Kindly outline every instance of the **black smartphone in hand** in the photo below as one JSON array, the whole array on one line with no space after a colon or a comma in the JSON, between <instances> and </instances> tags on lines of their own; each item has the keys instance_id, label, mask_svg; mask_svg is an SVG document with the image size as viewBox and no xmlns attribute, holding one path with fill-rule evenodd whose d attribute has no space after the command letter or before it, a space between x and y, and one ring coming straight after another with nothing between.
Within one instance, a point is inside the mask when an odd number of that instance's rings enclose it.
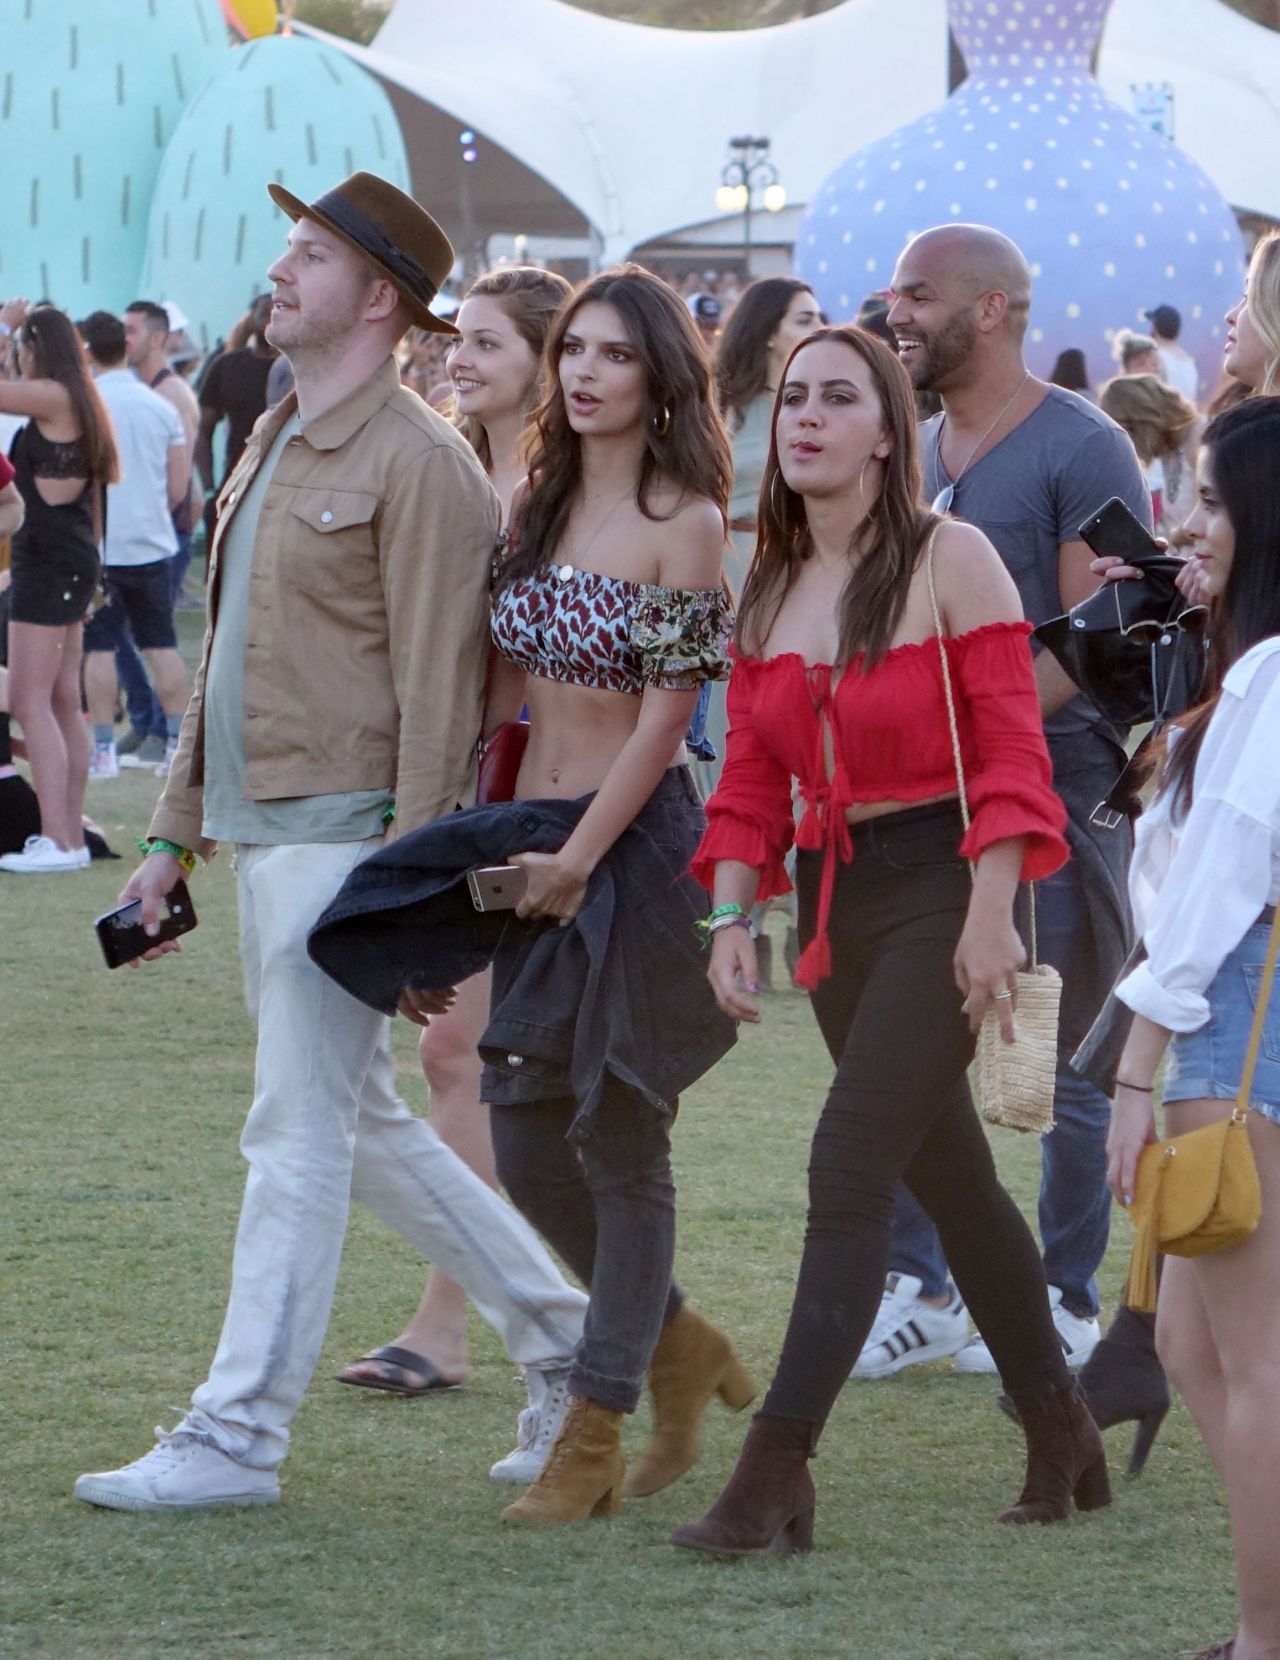
<instances>
[{"instance_id":1,"label":"black smartphone in hand","mask_svg":"<svg viewBox=\"0 0 1280 1660\"><path fill-rule=\"evenodd\" d=\"M140 901L131 902L98 918L94 924L108 968L115 968L140 957L148 950L159 944L191 931L198 923L185 882L180 879L164 899L168 914L161 919L158 932L148 936L143 927Z\"/></svg>"},{"instance_id":2,"label":"black smartphone in hand","mask_svg":"<svg viewBox=\"0 0 1280 1660\"><path fill-rule=\"evenodd\" d=\"M1118 557L1125 565L1139 566L1146 560L1163 556L1164 552L1122 499L1116 496L1105 502L1102 507L1079 526L1079 536L1098 557Z\"/></svg>"}]
</instances>

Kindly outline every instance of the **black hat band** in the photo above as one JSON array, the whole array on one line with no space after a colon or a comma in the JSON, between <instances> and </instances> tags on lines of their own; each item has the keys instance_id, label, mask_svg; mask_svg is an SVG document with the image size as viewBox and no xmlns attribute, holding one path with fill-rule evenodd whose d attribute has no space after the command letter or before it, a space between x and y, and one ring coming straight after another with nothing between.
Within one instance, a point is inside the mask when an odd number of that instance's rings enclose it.
<instances>
[{"instance_id":1,"label":"black hat band","mask_svg":"<svg viewBox=\"0 0 1280 1660\"><path fill-rule=\"evenodd\" d=\"M391 240L376 221L354 206L340 193L335 191L318 198L313 205L315 209L386 268L423 305L427 307L440 291L418 260Z\"/></svg>"}]
</instances>

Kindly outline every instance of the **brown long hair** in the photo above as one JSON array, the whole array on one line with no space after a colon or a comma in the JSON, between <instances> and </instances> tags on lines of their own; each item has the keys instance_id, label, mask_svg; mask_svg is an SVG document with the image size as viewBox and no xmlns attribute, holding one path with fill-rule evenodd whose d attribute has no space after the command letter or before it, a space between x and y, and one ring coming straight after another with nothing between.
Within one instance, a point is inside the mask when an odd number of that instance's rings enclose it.
<instances>
[{"instance_id":1,"label":"brown long hair","mask_svg":"<svg viewBox=\"0 0 1280 1660\"><path fill-rule=\"evenodd\" d=\"M581 477L581 443L570 424L558 372L566 335L581 307L594 301L610 305L617 311L646 373L643 416L646 443L634 497L643 516L656 521L672 516L659 514L651 505L651 492L665 481L677 486L683 496L713 500L726 522L732 471L730 443L715 404L709 367L687 307L670 286L638 265L626 264L597 275L580 286L555 318L547 349L548 394L536 412L529 471L530 489L514 525L514 551L502 571L504 584L528 577L546 565L564 534Z\"/></svg>"},{"instance_id":2,"label":"brown long hair","mask_svg":"<svg viewBox=\"0 0 1280 1660\"><path fill-rule=\"evenodd\" d=\"M767 389L768 342L778 328L797 294L812 292L808 284L798 278L770 277L750 282L735 303L716 347L715 370L721 407L726 416L740 423L753 400Z\"/></svg>"},{"instance_id":3,"label":"brown long hair","mask_svg":"<svg viewBox=\"0 0 1280 1660\"><path fill-rule=\"evenodd\" d=\"M885 462L882 487L866 518L852 533L851 545L869 531L871 542L844 586L840 603L838 661L845 665L862 652L864 673L884 657L905 607L911 579L936 516L923 507L914 393L907 375L894 353L868 332L853 326L819 328L800 342L790 356L774 403L769 453L763 475L758 510L758 544L737 612L737 643L744 654L759 655L789 589L813 549L803 497L788 486L778 463L777 422L787 373L797 353L817 341L834 341L853 349L869 368L892 446Z\"/></svg>"},{"instance_id":4,"label":"brown long hair","mask_svg":"<svg viewBox=\"0 0 1280 1660\"><path fill-rule=\"evenodd\" d=\"M495 269L477 278L467 291L463 300L483 297L497 300L519 335L534 354L537 364L530 387L529 413L544 394L543 379L543 356L554 318L559 308L572 291L570 282L556 273L532 265ZM489 442L483 423L477 417L455 414L451 415L455 424L472 446L486 472L493 462Z\"/></svg>"},{"instance_id":5,"label":"brown long hair","mask_svg":"<svg viewBox=\"0 0 1280 1660\"><path fill-rule=\"evenodd\" d=\"M19 340L33 352L36 378L56 381L67 391L84 449L88 478L93 484L104 485L117 482L120 476L118 456L111 420L87 366L83 346L70 318L54 306L42 305L29 312L20 329Z\"/></svg>"}]
</instances>

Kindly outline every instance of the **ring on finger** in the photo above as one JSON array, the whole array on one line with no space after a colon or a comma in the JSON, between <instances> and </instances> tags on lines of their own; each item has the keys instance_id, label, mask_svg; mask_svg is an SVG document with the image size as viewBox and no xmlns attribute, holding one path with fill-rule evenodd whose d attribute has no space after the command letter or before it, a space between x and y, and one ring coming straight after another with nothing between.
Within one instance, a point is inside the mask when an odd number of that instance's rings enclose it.
<instances>
[{"instance_id":1,"label":"ring on finger","mask_svg":"<svg viewBox=\"0 0 1280 1660\"><path fill-rule=\"evenodd\" d=\"M995 1000L1000 1001L1007 1000L1011 1000L1013 996L1013 992L1009 990L993 994Z\"/></svg>"}]
</instances>

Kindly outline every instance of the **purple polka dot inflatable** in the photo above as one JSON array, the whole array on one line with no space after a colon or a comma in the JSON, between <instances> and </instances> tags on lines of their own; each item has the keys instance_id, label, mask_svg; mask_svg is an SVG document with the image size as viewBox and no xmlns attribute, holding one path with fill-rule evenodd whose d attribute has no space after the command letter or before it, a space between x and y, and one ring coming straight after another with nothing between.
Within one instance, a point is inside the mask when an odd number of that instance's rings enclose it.
<instances>
[{"instance_id":1,"label":"purple polka dot inflatable","mask_svg":"<svg viewBox=\"0 0 1280 1660\"><path fill-rule=\"evenodd\" d=\"M943 106L847 158L821 186L801 227L796 249L796 272L811 284L832 320L851 319L865 295L888 286L898 253L912 234L946 221L987 223L1015 239L1030 263L1035 284L1026 351L1032 369L1045 376L1064 347L1084 350L1092 385L1115 373L1110 344L1119 327L1148 331L1142 312L1169 303L1182 314L1181 345L1195 357L1206 391L1219 379L1225 331L1223 316L1241 293L1244 267L1240 234L1227 202L1190 157L1103 95L1089 68L1111 0L949 0L949 17L970 74Z\"/></svg>"}]
</instances>

